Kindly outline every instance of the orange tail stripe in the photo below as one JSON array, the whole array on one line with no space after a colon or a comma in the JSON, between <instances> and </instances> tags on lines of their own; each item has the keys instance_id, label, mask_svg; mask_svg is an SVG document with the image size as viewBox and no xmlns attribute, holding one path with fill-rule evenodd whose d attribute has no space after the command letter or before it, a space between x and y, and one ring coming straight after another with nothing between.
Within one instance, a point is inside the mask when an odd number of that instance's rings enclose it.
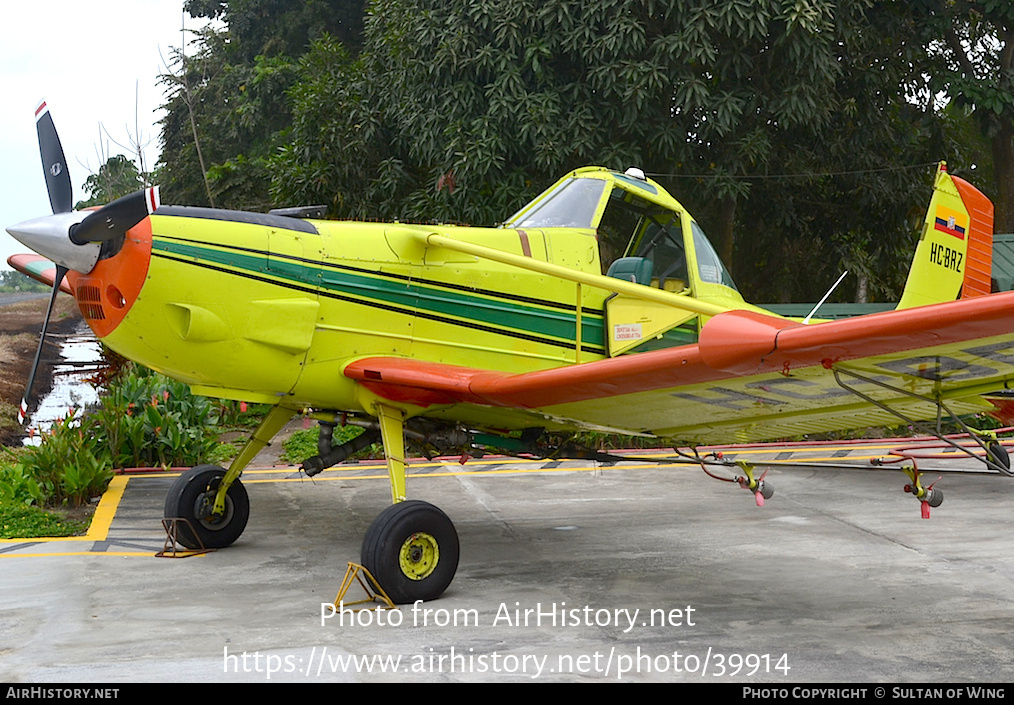
<instances>
[{"instance_id":1,"label":"orange tail stripe","mask_svg":"<svg viewBox=\"0 0 1014 705\"><path fill-rule=\"evenodd\" d=\"M961 298L967 298L989 294L991 290L991 281L994 214L993 205L988 198L968 182L958 177L952 177L971 219L968 237L965 270Z\"/></svg>"}]
</instances>

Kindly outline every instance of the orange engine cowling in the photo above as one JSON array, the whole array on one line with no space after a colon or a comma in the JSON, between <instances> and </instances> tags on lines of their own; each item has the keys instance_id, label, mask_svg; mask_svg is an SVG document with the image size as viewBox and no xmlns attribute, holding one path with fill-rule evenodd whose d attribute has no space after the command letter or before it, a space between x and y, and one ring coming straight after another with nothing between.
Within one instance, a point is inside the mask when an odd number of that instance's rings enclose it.
<instances>
[{"instance_id":1,"label":"orange engine cowling","mask_svg":"<svg viewBox=\"0 0 1014 705\"><path fill-rule=\"evenodd\" d=\"M147 276L150 261L152 232L150 218L145 218L139 224L127 231L120 251L108 258L100 260L87 275L71 271L67 277L83 317L99 339L106 337L119 325L139 295Z\"/></svg>"}]
</instances>

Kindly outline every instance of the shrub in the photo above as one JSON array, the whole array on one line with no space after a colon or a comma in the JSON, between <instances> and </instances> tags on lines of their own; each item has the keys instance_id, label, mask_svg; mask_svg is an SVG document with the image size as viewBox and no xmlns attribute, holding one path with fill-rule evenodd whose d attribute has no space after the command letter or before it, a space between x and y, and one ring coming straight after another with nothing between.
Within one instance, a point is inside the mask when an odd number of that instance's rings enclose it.
<instances>
[{"instance_id":1,"label":"shrub","mask_svg":"<svg viewBox=\"0 0 1014 705\"><path fill-rule=\"evenodd\" d=\"M208 460L217 443L214 426L217 420L213 403L206 398L194 396L187 385L138 367L111 382L108 390L100 398L99 406L88 418L96 433L104 441L106 454L114 467L160 466L193 466Z\"/></svg>"},{"instance_id":2,"label":"shrub","mask_svg":"<svg viewBox=\"0 0 1014 705\"><path fill-rule=\"evenodd\" d=\"M88 522L63 518L56 514L22 504L10 504L0 501L0 538L6 539L23 538L34 538L42 536L69 536L84 533L87 529Z\"/></svg>"},{"instance_id":3,"label":"shrub","mask_svg":"<svg viewBox=\"0 0 1014 705\"><path fill-rule=\"evenodd\" d=\"M188 467L215 459L218 445L215 425L217 417L215 402L192 395L187 385L140 368L130 368L110 381L93 413L79 417L75 409L41 435L39 445L8 453L9 459L0 468L0 499L17 504L80 504L101 493L112 476L112 468L141 466Z\"/></svg>"},{"instance_id":4,"label":"shrub","mask_svg":"<svg viewBox=\"0 0 1014 705\"><path fill-rule=\"evenodd\" d=\"M298 430L282 443L284 449L280 459L295 464L299 464L318 453L319 427ZM333 432L332 445L336 447L345 443L360 435L364 430L360 427L350 425L336 427ZM351 455L349 459L359 459L382 456L379 444L372 444L371 446Z\"/></svg>"},{"instance_id":5,"label":"shrub","mask_svg":"<svg viewBox=\"0 0 1014 705\"><path fill-rule=\"evenodd\" d=\"M41 436L40 445L27 448L21 454L11 475L20 497L30 496L36 503L61 503L80 504L101 493L112 477L111 467L99 447L99 440L87 425L77 423L73 409L65 418L54 423L50 429Z\"/></svg>"}]
</instances>

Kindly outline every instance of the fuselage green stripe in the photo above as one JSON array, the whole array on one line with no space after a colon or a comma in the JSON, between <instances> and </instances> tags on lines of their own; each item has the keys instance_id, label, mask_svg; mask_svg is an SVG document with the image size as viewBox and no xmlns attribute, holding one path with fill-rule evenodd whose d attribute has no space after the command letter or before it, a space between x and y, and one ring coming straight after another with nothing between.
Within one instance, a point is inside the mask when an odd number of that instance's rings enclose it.
<instances>
[{"instance_id":1,"label":"fuselage green stripe","mask_svg":"<svg viewBox=\"0 0 1014 705\"><path fill-rule=\"evenodd\" d=\"M436 315L459 319L465 324L481 324L485 327L503 328L550 337L573 345L575 338L576 314L559 308L557 302L546 302L545 308L497 298L497 292L485 291L480 295L470 295L464 292L397 278L387 278L381 271L374 275L355 273L341 269L268 253L168 240L156 237L153 241L153 250L178 256L271 276L318 290L322 293L336 293L392 305L432 317ZM602 352L603 326L601 314L594 310L583 310L582 315L582 348L587 344Z\"/></svg>"}]
</instances>

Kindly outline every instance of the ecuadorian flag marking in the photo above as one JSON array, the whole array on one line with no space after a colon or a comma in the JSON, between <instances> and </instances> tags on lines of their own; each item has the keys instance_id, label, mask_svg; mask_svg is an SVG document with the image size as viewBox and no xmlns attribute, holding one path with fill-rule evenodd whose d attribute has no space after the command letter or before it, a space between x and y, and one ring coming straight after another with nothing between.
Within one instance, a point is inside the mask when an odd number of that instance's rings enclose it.
<instances>
[{"instance_id":1,"label":"ecuadorian flag marking","mask_svg":"<svg viewBox=\"0 0 1014 705\"><path fill-rule=\"evenodd\" d=\"M934 228L937 230L948 234L964 241L969 219L967 214L941 206L936 207Z\"/></svg>"}]
</instances>

